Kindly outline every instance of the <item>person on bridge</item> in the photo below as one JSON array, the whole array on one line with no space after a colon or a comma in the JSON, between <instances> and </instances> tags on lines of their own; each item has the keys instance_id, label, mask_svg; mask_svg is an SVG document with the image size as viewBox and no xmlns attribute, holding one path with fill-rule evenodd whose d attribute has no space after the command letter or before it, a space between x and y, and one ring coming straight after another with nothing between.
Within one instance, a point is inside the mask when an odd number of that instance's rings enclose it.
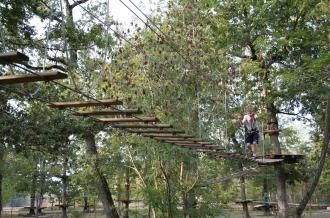
<instances>
[{"instance_id":1,"label":"person on bridge","mask_svg":"<svg viewBox=\"0 0 330 218\"><path fill-rule=\"evenodd\" d=\"M245 131L245 139L246 147L250 150L252 151L252 157L255 161L256 157L256 145L258 144L259 136L259 132L258 128L257 117L252 109L248 109L246 114L241 121L241 125L244 125Z\"/></svg>"}]
</instances>

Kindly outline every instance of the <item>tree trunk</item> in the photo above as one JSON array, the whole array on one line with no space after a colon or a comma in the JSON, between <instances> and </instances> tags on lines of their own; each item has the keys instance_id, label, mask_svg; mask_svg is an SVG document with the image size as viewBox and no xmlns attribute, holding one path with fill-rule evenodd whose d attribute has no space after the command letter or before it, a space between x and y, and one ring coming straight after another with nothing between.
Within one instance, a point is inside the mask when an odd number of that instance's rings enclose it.
<instances>
[{"instance_id":1,"label":"tree trunk","mask_svg":"<svg viewBox=\"0 0 330 218\"><path fill-rule=\"evenodd\" d=\"M4 157L3 159L4 155L4 150L1 144L0 147L0 167L1 165L0 170L0 218L1 216L3 207L2 198L2 191L3 175L3 169L4 163L3 164L4 159L3 161Z\"/></svg>"},{"instance_id":2,"label":"tree trunk","mask_svg":"<svg viewBox=\"0 0 330 218\"><path fill-rule=\"evenodd\" d=\"M89 212L89 206L88 201L88 197L84 196L83 198L84 204L83 212L86 212L84 213Z\"/></svg>"},{"instance_id":3,"label":"tree trunk","mask_svg":"<svg viewBox=\"0 0 330 218\"><path fill-rule=\"evenodd\" d=\"M289 215L289 210L287 198L286 187L286 183L285 170L283 165L282 164L274 167L277 172L276 180L277 190L277 201L279 209L279 217L282 218L287 218ZM276 115L276 109L273 103L269 103L271 104L267 104L267 117L268 129L271 130L278 130L278 121ZM281 149L278 137L278 133L274 134L270 134L270 141L272 145L274 154L281 154Z\"/></svg>"},{"instance_id":4,"label":"tree trunk","mask_svg":"<svg viewBox=\"0 0 330 218\"><path fill-rule=\"evenodd\" d=\"M122 217L126 218L129 218L129 212L130 196L130 169L128 166L126 169L126 174L125 191L125 209L124 216Z\"/></svg>"},{"instance_id":5,"label":"tree trunk","mask_svg":"<svg viewBox=\"0 0 330 218\"><path fill-rule=\"evenodd\" d=\"M107 218L119 218L119 216L116 210L112 196L108 186L107 180L101 171L98 164L97 153L97 148L95 142L95 137L92 133L89 133L85 134L85 139L87 148L87 152L91 158L92 163L95 171L96 173L96 182L99 196L102 202L104 208L105 214Z\"/></svg>"},{"instance_id":6,"label":"tree trunk","mask_svg":"<svg viewBox=\"0 0 330 218\"><path fill-rule=\"evenodd\" d=\"M67 213L68 203L67 195L68 181L68 177L66 171L67 173L68 163L68 158L66 157L64 157L63 168L63 174L61 178L62 178L62 185L63 189L62 196L62 216L63 218L67 218L68 217Z\"/></svg>"},{"instance_id":7,"label":"tree trunk","mask_svg":"<svg viewBox=\"0 0 330 218\"><path fill-rule=\"evenodd\" d=\"M73 67L78 67L78 58L77 51L72 44L73 40L74 41L76 40L71 38L73 31L75 31L75 26L73 18L73 9L70 5L69 0L64 0L65 12L65 17L66 29L67 33L66 34L68 46L70 57L70 65Z\"/></svg>"},{"instance_id":8,"label":"tree trunk","mask_svg":"<svg viewBox=\"0 0 330 218\"><path fill-rule=\"evenodd\" d=\"M246 201L246 196L245 181L245 177L243 176L241 177L240 178L240 191L241 199L243 202ZM244 218L250 218L249 212L248 205L247 203L242 203L243 208ZM243 166L242 163L239 163L239 166L240 170L243 170Z\"/></svg>"},{"instance_id":9,"label":"tree trunk","mask_svg":"<svg viewBox=\"0 0 330 218\"><path fill-rule=\"evenodd\" d=\"M173 217L172 204L172 194L170 180L170 175L168 171L162 162L161 160L160 164L160 168L164 176L165 182L166 194L167 202L168 218L172 218Z\"/></svg>"},{"instance_id":10,"label":"tree trunk","mask_svg":"<svg viewBox=\"0 0 330 218\"><path fill-rule=\"evenodd\" d=\"M36 197L36 190L37 176L37 172L36 170L32 176L31 186L30 199L30 206L29 215L35 215L35 211L34 207L37 205L35 205ZM37 170L37 166L36 164L36 168Z\"/></svg>"},{"instance_id":11,"label":"tree trunk","mask_svg":"<svg viewBox=\"0 0 330 218\"><path fill-rule=\"evenodd\" d=\"M318 165L314 178L307 191L296 210L295 216L299 218L301 217L304 210L308 202L311 198L315 190L320 178L324 165L326 157L328 150L330 135L330 94L329 92L327 100L326 115L325 121L324 136L322 148Z\"/></svg>"},{"instance_id":12,"label":"tree trunk","mask_svg":"<svg viewBox=\"0 0 330 218\"><path fill-rule=\"evenodd\" d=\"M121 194L122 196L121 180L120 176L116 176L117 192L117 206L119 214L120 215L121 215L120 213L122 205L122 198Z\"/></svg>"},{"instance_id":13,"label":"tree trunk","mask_svg":"<svg viewBox=\"0 0 330 218\"><path fill-rule=\"evenodd\" d=\"M268 187L267 178L264 178L263 181L263 192L261 197L263 197L263 193L268 193Z\"/></svg>"},{"instance_id":14,"label":"tree trunk","mask_svg":"<svg viewBox=\"0 0 330 218\"><path fill-rule=\"evenodd\" d=\"M184 192L183 201L184 217L196 217L195 213L192 212L193 209L196 209L197 205L196 192L195 187L192 187L188 192ZM182 167L186 167L184 172L186 181L187 179L196 178L197 164L196 160L191 162L187 162L182 165ZM200 131L200 126L199 111L196 109L191 111L191 118L189 122L189 125L193 132L199 133ZM195 96L198 100L199 95L198 97L197 87L195 87ZM198 156L193 155L192 158L196 158L197 160Z\"/></svg>"}]
</instances>

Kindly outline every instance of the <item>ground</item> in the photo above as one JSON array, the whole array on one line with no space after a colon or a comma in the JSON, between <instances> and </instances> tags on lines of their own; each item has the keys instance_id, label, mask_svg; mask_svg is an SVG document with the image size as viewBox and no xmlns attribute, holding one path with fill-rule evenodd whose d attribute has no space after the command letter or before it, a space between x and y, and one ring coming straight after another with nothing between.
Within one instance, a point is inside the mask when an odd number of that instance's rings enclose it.
<instances>
[{"instance_id":1,"label":"ground","mask_svg":"<svg viewBox=\"0 0 330 218\"><path fill-rule=\"evenodd\" d=\"M105 218L105 217L100 210L95 213L83 214L80 210L71 210L69 214L69 218ZM5 209L1 217L2 218L24 217L22 215L27 213L27 210L25 210L21 208L13 208L11 211L11 208L3 208ZM329 218L330 216L330 211L324 210L314 210L310 211L306 211L305 214L304 218ZM242 218L243 216L242 211L234 210L226 210L225 209L224 214L222 214L216 217L219 218ZM50 211L49 209L45 211L47 213L43 216L39 216L39 218L61 218L61 212L60 210L56 210ZM261 211L250 211L250 214L252 218L272 218L279 217L275 215L269 216L263 216L263 212ZM130 218L135 218L146 217L148 216L143 216L137 211L133 209L132 209L131 213Z\"/></svg>"}]
</instances>

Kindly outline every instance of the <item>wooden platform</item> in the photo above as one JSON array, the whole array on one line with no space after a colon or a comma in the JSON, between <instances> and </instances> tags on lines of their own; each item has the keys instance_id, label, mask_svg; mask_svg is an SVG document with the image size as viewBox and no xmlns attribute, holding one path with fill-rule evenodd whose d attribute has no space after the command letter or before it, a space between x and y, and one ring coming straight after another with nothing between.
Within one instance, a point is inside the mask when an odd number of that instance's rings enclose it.
<instances>
[{"instance_id":1,"label":"wooden platform","mask_svg":"<svg viewBox=\"0 0 330 218\"><path fill-rule=\"evenodd\" d=\"M50 104L47 105L52 108L56 108L60 109L72 107L81 107L100 106L105 106L118 105L122 105L123 103L123 102L116 99L102 99L104 100L92 101L81 101L63 102L54 102Z\"/></svg>"},{"instance_id":2,"label":"wooden platform","mask_svg":"<svg viewBox=\"0 0 330 218\"><path fill-rule=\"evenodd\" d=\"M273 154L272 153L271 158L278 159L283 159L285 163L296 163L298 162L305 157L305 155L299 154Z\"/></svg>"},{"instance_id":3,"label":"wooden platform","mask_svg":"<svg viewBox=\"0 0 330 218\"><path fill-rule=\"evenodd\" d=\"M128 130L129 132L138 134L142 134L142 136L146 137L153 138L153 136L144 135L147 133L147 134L150 133L155 133L160 134L158 133L173 134L179 134L184 133L183 131L171 130L161 130L163 129L157 130L152 130L149 129L145 130ZM173 128L171 127L173 126L169 127L167 128Z\"/></svg>"},{"instance_id":4,"label":"wooden platform","mask_svg":"<svg viewBox=\"0 0 330 218\"><path fill-rule=\"evenodd\" d=\"M22 53L15 51L16 52L12 52L0 53L0 64L8 64L19 63L28 62L30 58Z\"/></svg>"},{"instance_id":5,"label":"wooden platform","mask_svg":"<svg viewBox=\"0 0 330 218\"><path fill-rule=\"evenodd\" d=\"M196 136L184 134L180 134L176 133L179 131L175 131L173 132L161 132L156 134L154 133L147 133L143 134L143 136L153 138L157 137L164 138L173 138L173 137L186 139L193 138ZM182 132L181 130L180 132Z\"/></svg>"},{"instance_id":6,"label":"wooden platform","mask_svg":"<svg viewBox=\"0 0 330 218\"><path fill-rule=\"evenodd\" d=\"M175 135L173 136L163 137L153 137L154 139L161 140L176 141L184 141L197 142L201 142L204 140L200 138L186 137L175 136Z\"/></svg>"},{"instance_id":7,"label":"wooden platform","mask_svg":"<svg viewBox=\"0 0 330 218\"><path fill-rule=\"evenodd\" d=\"M254 200L252 199L248 199L244 200L235 200L234 202L237 204L246 204L253 203Z\"/></svg>"},{"instance_id":8,"label":"wooden platform","mask_svg":"<svg viewBox=\"0 0 330 218\"><path fill-rule=\"evenodd\" d=\"M156 124L152 125L148 124L143 124L127 125L123 124L121 125L114 125L111 127L115 128L119 128L124 129L128 128L137 129L156 128L162 129L165 128L172 128L172 125L166 124ZM130 130L127 132L136 133L143 133L140 131ZM152 132L151 130L150 132Z\"/></svg>"},{"instance_id":9,"label":"wooden platform","mask_svg":"<svg viewBox=\"0 0 330 218\"><path fill-rule=\"evenodd\" d=\"M265 155L264 158L267 159L283 159L283 162L286 163L291 164L299 162L299 161L305 157L305 155L299 154L271 154L269 155ZM257 159L262 159L262 156L257 156Z\"/></svg>"},{"instance_id":10,"label":"wooden platform","mask_svg":"<svg viewBox=\"0 0 330 218\"><path fill-rule=\"evenodd\" d=\"M80 116L89 116L106 115L124 115L139 114L143 114L141 113L143 112L138 109L126 109L124 110L111 110L93 111L78 111L73 113L73 115Z\"/></svg>"},{"instance_id":11,"label":"wooden platform","mask_svg":"<svg viewBox=\"0 0 330 218\"><path fill-rule=\"evenodd\" d=\"M0 84L3 85L8 84L12 84L27 83L41 81L48 81L67 78L67 75L63 73L56 71L45 71L43 72L39 72L35 74L14 75L6 76L0 76Z\"/></svg>"},{"instance_id":12,"label":"wooden platform","mask_svg":"<svg viewBox=\"0 0 330 218\"><path fill-rule=\"evenodd\" d=\"M270 159L266 158L262 159L263 158L254 160L256 162L261 165L273 165L282 163L284 160L285 159Z\"/></svg>"},{"instance_id":13,"label":"wooden platform","mask_svg":"<svg viewBox=\"0 0 330 218\"><path fill-rule=\"evenodd\" d=\"M95 120L98 122L110 123L114 123L131 122L158 122L159 120L158 118L154 117L138 117L140 118L135 117L133 118L96 118Z\"/></svg>"}]
</instances>

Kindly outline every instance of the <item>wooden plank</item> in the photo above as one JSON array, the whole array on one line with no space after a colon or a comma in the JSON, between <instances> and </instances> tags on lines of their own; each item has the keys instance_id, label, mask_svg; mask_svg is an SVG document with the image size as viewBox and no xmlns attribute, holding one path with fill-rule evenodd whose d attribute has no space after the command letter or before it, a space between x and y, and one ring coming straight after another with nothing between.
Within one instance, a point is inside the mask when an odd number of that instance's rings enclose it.
<instances>
[{"instance_id":1,"label":"wooden plank","mask_svg":"<svg viewBox=\"0 0 330 218\"><path fill-rule=\"evenodd\" d=\"M176 145L187 148L200 149L205 149L206 147L201 145L187 144L176 144Z\"/></svg>"},{"instance_id":2,"label":"wooden plank","mask_svg":"<svg viewBox=\"0 0 330 218\"><path fill-rule=\"evenodd\" d=\"M143 134L143 136L148 137L155 137L170 138L174 137L181 138L193 138L196 136L184 134L170 133L162 132L159 134L149 133Z\"/></svg>"},{"instance_id":3,"label":"wooden plank","mask_svg":"<svg viewBox=\"0 0 330 218\"><path fill-rule=\"evenodd\" d=\"M192 142L198 142L203 140L204 139L195 138L179 137L174 136L170 137L152 137L159 140L164 140L173 141L171 140L178 141L186 141L188 140Z\"/></svg>"},{"instance_id":4,"label":"wooden plank","mask_svg":"<svg viewBox=\"0 0 330 218\"><path fill-rule=\"evenodd\" d=\"M0 76L0 84L10 84L27 83L41 81L49 81L59 79L63 79L67 78L67 75L63 73L56 71L43 71L45 72L41 72L35 73L38 75L32 74L16 75L4 76Z\"/></svg>"},{"instance_id":5,"label":"wooden plank","mask_svg":"<svg viewBox=\"0 0 330 218\"><path fill-rule=\"evenodd\" d=\"M115 128L128 129L126 128L138 129L155 128L163 129L164 128L172 128L172 125L166 124L152 124L154 125L148 124L136 124L132 125L128 124L124 124L122 125L114 125L111 127ZM141 133L141 131L133 130L128 130L128 132L135 133ZM153 131L152 129L151 131ZM155 131L157 131L156 129Z\"/></svg>"},{"instance_id":6,"label":"wooden plank","mask_svg":"<svg viewBox=\"0 0 330 218\"><path fill-rule=\"evenodd\" d=\"M122 105L123 103L123 102L116 99L102 99L104 100L90 101L82 101L62 102L54 102L50 104L48 104L49 107L54 108L58 108L60 109L70 107L81 107L100 106L105 106L118 105Z\"/></svg>"},{"instance_id":7,"label":"wooden plank","mask_svg":"<svg viewBox=\"0 0 330 218\"><path fill-rule=\"evenodd\" d=\"M205 147L205 146L200 144L194 143L189 143L191 142L188 143L184 142L186 143L180 142L175 142L177 143L172 142L171 143L182 146L198 146Z\"/></svg>"},{"instance_id":8,"label":"wooden plank","mask_svg":"<svg viewBox=\"0 0 330 218\"><path fill-rule=\"evenodd\" d=\"M114 123L131 122L155 122L159 121L159 119L155 117L138 117L140 118L135 117L133 118L96 118L97 123L98 122L110 123Z\"/></svg>"},{"instance_id":9,"label":"wooden plank","mask_svg":"<svg viewBox=\"0 0 330 218\"><path fill-rule=\"evenodd\" d=\"M189 141L177 140L161 140L154 138L157 140L166 142L171 143L180 143L184 144L195 143L193 141Z\"/></svg>"},{"instance_id":10,"label":"wooden plank","mask_svg":"<svg viewBox=\"0 0 330 218\"><path fill-rule=\"evenodd\" d=\"M159 130L155 129L157 130L149 130L151 129L145 130L128 130L129 132L138 134L142 134L142 136L147 137L153 138L147 135L144 134L147 133L166 133L175 134L184 133L183 131L173 130L163 130L164 127L160 127L160 129ZM169 126L171 127L165 127L168 128L172 128L172 125Z\"/></svg>"},{"instance_id":11,"label":"wooden plank","mask_svg":"<svg viewBox=\"0 0 330 218\"><path fill-rule=\"evenodd\" d=\"M17 63L28 62L30 58L22 53L15 51L16 52L12 52L0 53L0 64L10 64Z\"/></svg>"},{"instance_id":12,"label":"wooden plank","mask_svg":"<svg viewBox=\"0 0 330 218\"><path fill-rule=\"evenodd\" d=\"M299 154L272 154L270 157L270 158L275 159L283 159L285 163L296 163L298 162L305 157L305 155Z\"/></svg>"},{"instance_id":13,"label":"wooden plank","mask_svg":"<svg viewBox=\"0 0 330 218\"><path fill-rule=\"evenodd\" d=\"M72 113L73 115L78 116L89 116L106 115L125 115L138 114L142 114L142 111L138 109L126 109L120 110L122 109L118 110L112 110L94 111L79 111Z\"/></svg>"},{"instance_id":14,"label":"wooden plank","mask_svg":"<svg viewBox=\"0 0 330 218\"><path fill-rule=\"evenodd\" d=\"M248 200L235 200L234 202L237 204L244 204L253 203L253 200L252 200L246 199Z\"/></svg>"},{"instance_id":15,"label":"wooden plank","mask_svg":"<svg viewBox=\"0 0 330 218\"><path fill-rule=\"evenodd\" d=\"M257 159L254 161L261 165L270 165L281 164L279 163L283 162L284 159L269 159L263 158L265 159Z\"/></svg>"}]
</instances>

